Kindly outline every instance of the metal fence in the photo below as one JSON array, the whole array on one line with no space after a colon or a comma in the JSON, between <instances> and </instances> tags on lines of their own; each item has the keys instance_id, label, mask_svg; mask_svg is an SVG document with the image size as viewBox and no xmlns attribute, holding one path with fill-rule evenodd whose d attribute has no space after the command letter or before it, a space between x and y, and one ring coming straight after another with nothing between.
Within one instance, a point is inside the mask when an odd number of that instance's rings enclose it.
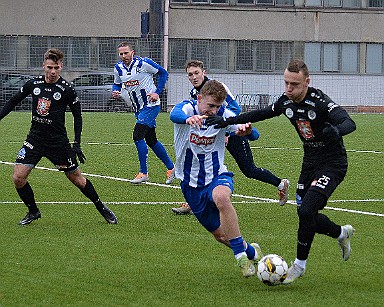
<instances>
[{"instance_id":1,"label":"metal fence","mask_svg":"<svg viewBox=\"0 0 384 307\"><path fill-rule=\"evenodd\" d=\"M165 91L162 95L162 110L167 111L177 102L187 97L191 86L184 71L184 63L190 59L198 59L204 61L209 77L223 81L239 99L246 109L272 102L274 98L280 95L284 89L282 74L287 63L294 58L300 58L305 60L311 71L311 84L323 90L337 102L348 107L366 106L376 110L382 110L384 103L382 96L382 85L384 81L383 54L384 44L361 44L348 42L338 43L305 42L195 39L169 39L168 70L170 74ZM66 37L44 36L12 36L2 35L0 39L0 71L1 75L0 92L0 107L25 82L26 78L40 74L43 54L50 47L60 48L65 54L64 68L62 74L65 79L77 83L77 91L82 101L83 111L131 111L124 104L110 99L110 91L113 81L112 74L114 64L119 60L116 49L118 44L125 39L133 44L137 56L149 57L163 66L163 38L158 36L148 36L144 38L132 37ZM28 109L30 105L27 99L17 109ZM365 65L362 65L360 54L366 54ZM366 71L372 66L373 72ZM313 58L318 54L321 58Z\"/></svg>"}]
</instances>

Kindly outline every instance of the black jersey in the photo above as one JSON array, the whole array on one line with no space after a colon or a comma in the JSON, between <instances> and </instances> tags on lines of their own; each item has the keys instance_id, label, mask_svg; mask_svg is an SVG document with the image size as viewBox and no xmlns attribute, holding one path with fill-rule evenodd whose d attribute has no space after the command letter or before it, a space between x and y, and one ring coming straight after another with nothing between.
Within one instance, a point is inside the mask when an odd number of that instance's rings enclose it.
<instances>
[{"instance_id":1,"label":"black jersey","mask_svg":"<svg viewBox=\"0 0 384 307\"><path fill-rule=\"evenodd\" d=\"M323 134L323 130L328 123L338 128L340 132L340 136L347 134L355 130L355 124L345 110L340 106L334 102L325 94L321 90L309 87L305 98L299 103L293 102L284 94L273 104L263 109L242 114L234 119L234 123L256 122L284 114L295 128L303 144L305 157L306 161L311 161L318 162L326 160L337 159L346 161L346 153L341 136L337 141L330 142Z\"/></svg>"},{"instance_id":2,"label":"black jersey","mask_svg":"<svg viewBox=\"0 0 384 307\"><path fill-rule=\"evenodd\" d=\"M24 85L8 102L4 107L0 114L0 119L7 114L28 95L32 95L32 117L31 126L28 137L48 146L53 145L60 145L69 142L65 125L65 113L68 105L74 117L75 135L75 141L80 142L81 128L82 128L81 109L75 90L68 82L61 77L56 83L46 83L44 76L40 76L27 81Z\"/></svg>"}]
</instances>

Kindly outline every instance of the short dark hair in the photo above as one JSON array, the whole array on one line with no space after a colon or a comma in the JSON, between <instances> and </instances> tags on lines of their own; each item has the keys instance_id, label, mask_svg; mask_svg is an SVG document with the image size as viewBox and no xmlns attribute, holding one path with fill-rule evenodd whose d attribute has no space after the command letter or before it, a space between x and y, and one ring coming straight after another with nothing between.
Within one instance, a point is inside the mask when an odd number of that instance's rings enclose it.
<instances>
[{"instance_id":1,"label":"short dark hair","mask_svg":"<svg viewBox=\"0 0 384 307\"><path fill-rule=\"evenodd\" d=\"M307 77L309 77L309 71L307 66L304 61L296 59L289 62L286 68L289 72L293 72L298 73L301 71L302 71L304 76Z\"/></svg>"},{"instance_id":2,"label":"short dark hair","mask_svg":"<svg viewBox=\"0 0 384 307\"><path fill-rule=\"evenodd\" d=\"M64 58L64 54L60 49L56 48L51 48L47 50L44 55L44 61L49 60L47 59L51 60L56 63L61 62L62 62Z\"/></svg>"},{"instance_id":3,"label":"short dark hair","mask_svg":"<svg viewBox=\"0 0 384 307\"><path fill-rule=\"evenodd\" d=\"M225 88L222 83L216 80L208 80L204 85L199 93L203 96L211 96L218 102L224 102L227 96L227 92Z\"/></svg>"},{"instance_id":4,"label":"short dark hair","mask_svg":"<svg viewBox=\"0 0 384 307\"><path fill-rule=\"evenodd\" d=\"M205 70L204 63L202 61L198 60L190 60L186 62L185 66L185 70L186 70L191 67L198 67L202 69L203 70Z\"/></svg>"},{"instance_id":5,"label":"short dark hair","mask_svg":"<svg viewBox=\"0 0 384 307\"><path fill-rule=\"evenodd\" d=\"M124 41L120 43L119 44L117 48L124 47L129 47L129 49L134 50L132 45L126 41Z\"/></svg>"}]
</instances>

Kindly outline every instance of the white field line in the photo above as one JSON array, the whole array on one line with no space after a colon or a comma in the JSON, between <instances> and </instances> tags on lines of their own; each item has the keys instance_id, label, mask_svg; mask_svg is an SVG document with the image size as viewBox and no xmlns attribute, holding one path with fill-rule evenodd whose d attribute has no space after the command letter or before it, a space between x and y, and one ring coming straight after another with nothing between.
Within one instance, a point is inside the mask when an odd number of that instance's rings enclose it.
<instances>
[{"instance_id":1,"label":"white field line","mask_svg":"<svg viewBox=\"0 0 384 307\"><path fill-rule=\"evenodd\" d=\"M233 194L233 197L237 197L246 199L249 201L241 201L239 202L233 201L233 203L262 203L264 202L277 203L278 201L274 199L267 198L263 198L252 196L237 194ZM363 211L340 208L331 207L327 206L325 209L366 215L379 216L384 217L384 214L372 212L367 212ZM118 181L129 182L129 179L110 176L101 175L97 174L83 173L84 176L94 177L113 180ZM179 204L182 202L105 202L108 204ZM332 203L359 202L384 202L384 199L365 199L363 200L330 200L327 202ZM149 182L144 183L148 185L158 186L167 188L180 189L180 186L162 184ZM42 167L34 167L37 169L59 172L59 170L50 168ZM68 204L68 202L38 202L44 204L58 204L63 203ZM14 166L14 163L4 161L0 161L0 164L10 165ZM22 202L1 202L0 200L0 204L20 203ZM296 206L296 203L293 201L288 201L287 204ZM84 204L84 202L70 202L73 204Z\"/></svg>"}]
</instances>

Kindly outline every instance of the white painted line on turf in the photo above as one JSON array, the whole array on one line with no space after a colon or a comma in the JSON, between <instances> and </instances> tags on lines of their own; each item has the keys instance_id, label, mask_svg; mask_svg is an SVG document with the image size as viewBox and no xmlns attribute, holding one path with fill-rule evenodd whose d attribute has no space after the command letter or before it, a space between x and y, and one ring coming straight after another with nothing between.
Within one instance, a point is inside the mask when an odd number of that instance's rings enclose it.
<instances>
[{"instance_id":1,"label":"white painted line on turf","mask_svg":"<svg viewBox=\"0 0 384 307\"><path fill-rule=\"evenodd\" d=\"M324 209L339 211L369 215L378 216L384 216L384 214L372 212L367 212L342 208L327 207ZM251 200L255 200L259 202L264 202L277 203L278 201L274 199L267 198L263 198L238 194L233 194L233 197L238 197L247 199ZM117 181L130 182L130 179L116 177L112 176L108 176L96 174L86 173L81 173L86 176L107 179L113 180ZM367 199L365 200L331 200L327 202L334 202L332 203L341 202L384 202L384 199ZM148 185L164 187L169 188L180 189L179 186L148 182L140 184L143 185ZM34 167L37 169L59 172L59 170L45 167ZM0 161L0 164L14 165L14 163L4 161ZM287 201L287 205L288 204L296 206L296 202L292 201ZM135 202L133 204L139 204L141 203ZM170 204L169 202L165 202L166 204ZM175 203L180 204L180 201ZM84 201L79 203L85 203ZM115 204L112 201L111 204ZM145 204L149 204L146 201ZM68 203L67 201L63 203Z\"/></svg>"},{"instance_id":2,"label":"white painted line on turf","mask_svg":"<svg viewBox=\"0 0 384 307\"><path fill-rule=\"evenodd\" d=\"M272 147L254 146L249 147L252 149L257 149L274 150L302 150L302 148L290 148ZM348 152L359 153L367 153L380 154L384 154L384 152L380 151L372 150L354 150L349 149L345 150Z\"/></svg>"}]
</instances>

